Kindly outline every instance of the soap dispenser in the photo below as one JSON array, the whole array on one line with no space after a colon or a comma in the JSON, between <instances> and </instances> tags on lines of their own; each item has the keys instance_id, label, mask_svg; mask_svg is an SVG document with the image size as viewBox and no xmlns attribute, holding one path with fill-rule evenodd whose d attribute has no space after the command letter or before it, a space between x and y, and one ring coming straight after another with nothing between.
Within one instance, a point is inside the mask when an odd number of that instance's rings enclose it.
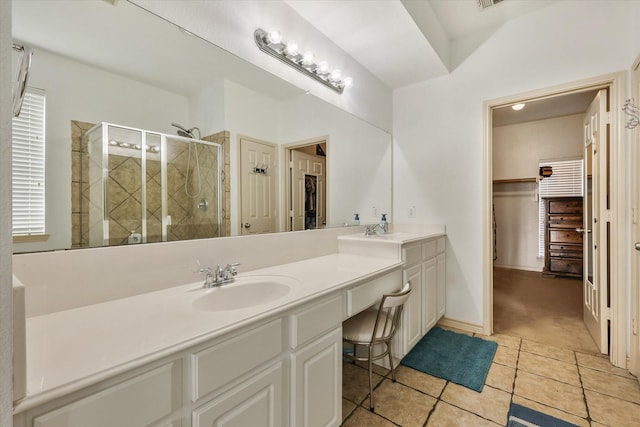
<instances>
[{"instance_id":1,"label":"soap dispenser","mask_svg":"<svg viewBox=\"0 0 640 427\"><path fill-rule=\"evenodd\" d=\"M387 233L388 231L388 225L386 217L387 214L382 214L381 220L380 223L380 232L383 233Z\"/></svg>"},{"instance_id":2,"label":"soap dispenser","mask_svg":"<svg viewBox=\"0 0 640 427\"><path fill-rule=\"evenodd\" d=\"M141 235L140 233L136 233L135 230L132 230L130 235L128 237L128 244L134 244L141 243L142 240Z\"/></svg>"},{"instance_id":3,"label":"soap dispenser","mask_svg":"<svg viewBox=\"0 0 640 427\"><path fill-rule=\"evenodd\" d=\"M360 225L360 220L359 215L360 214L356 213L354 215L354 225Z\"/></svg>"}]
</instances>

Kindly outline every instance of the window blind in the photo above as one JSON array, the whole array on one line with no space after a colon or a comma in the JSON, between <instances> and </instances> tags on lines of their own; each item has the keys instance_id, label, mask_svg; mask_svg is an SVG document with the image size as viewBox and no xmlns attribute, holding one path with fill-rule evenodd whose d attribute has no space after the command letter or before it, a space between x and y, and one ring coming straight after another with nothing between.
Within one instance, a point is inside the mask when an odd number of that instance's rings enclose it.
<instances>
[{"instance_id":1,"label":"window blind","mask_svg":"<svg viewBox=\"0 0 640 427\"><path fill-rule=\"evenodd\" d=\"M582 197L584 180L583 171L583 159L566 159L568 160L548 161L540 161L539 166L552 166L552 175L540 180L538 185L539 199L539 256L543 258L545 249L545 208L543 198L554 197Z\"/></svg>"},{"instance_id":2,"label":"window blind","mask_svg":"<svg viewBox=\"0 0 640 427\"><path fill-rule=\"evenodd\" d=\"M22 235L45 234L45 103L46 97L44 91L29 87L26 92L22 109L19 116L13 118L12 129L12 223L14 236Z\"/></svg>"}]
</instances>

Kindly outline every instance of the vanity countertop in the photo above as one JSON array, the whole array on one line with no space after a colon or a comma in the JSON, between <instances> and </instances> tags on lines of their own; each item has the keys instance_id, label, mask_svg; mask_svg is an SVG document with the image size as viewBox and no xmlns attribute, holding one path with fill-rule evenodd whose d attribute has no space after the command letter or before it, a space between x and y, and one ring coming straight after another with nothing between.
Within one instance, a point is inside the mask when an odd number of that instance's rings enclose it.
<instances>
[{"instance_id":1,"label":"vanity countertop","mask_svg":"<svg viewBox=\"0 0 640 427\"><path fill-rule=\"evenodd\" d=\"M352 234L348 234L338 237L338 240L352 240L364 242L370 242L389 243L399 245L445 236L445 231L444 226L415 227L407 226L396 226L387 233L382 234L378 233L371 236L365 236L364 233Z\"/></svg>"},{"instance_id":2,"label":"vanity countertop","mask_svg":"<svg viewBox=\"0 0 640 427\"><path fill-rule=\"evenodd\" d=\"M247 308L225 311L203 311L193 307L194 300L217 289L203 289L200 282L30 318L26 319L27 373L27 396L16 405L16 413L110 377L188 348L234 330L240 327L289 309L320 296L349 287L401 268L402 262L397 259L376 258L343 253L338 253L316 258L240 273L237 279L253 276L283 276L296 282L288 294L276 300Z\"/></svg>"}]
</instances>

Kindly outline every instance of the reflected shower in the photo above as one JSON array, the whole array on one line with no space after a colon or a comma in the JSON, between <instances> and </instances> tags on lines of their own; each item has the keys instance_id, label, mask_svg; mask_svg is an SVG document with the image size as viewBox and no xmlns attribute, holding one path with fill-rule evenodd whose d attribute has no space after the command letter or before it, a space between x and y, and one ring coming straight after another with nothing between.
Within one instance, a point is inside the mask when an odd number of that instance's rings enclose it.
<instances>
[{"instance_id":1,"label":"reflected shower","mask_svg":"<svg viewBox=\"0 0 640 427\"><path fill-rule=\"evenodd\" d=\"M187 129L183 126L174 122L170 123L174 127L178 128L177 133L178 135L183 137L201 139L201 135L200 131L198 127L193 127L189 129ZM193 135L193 130L197 131L198 135L197 138Z\"/></svg>"}]
</instances>

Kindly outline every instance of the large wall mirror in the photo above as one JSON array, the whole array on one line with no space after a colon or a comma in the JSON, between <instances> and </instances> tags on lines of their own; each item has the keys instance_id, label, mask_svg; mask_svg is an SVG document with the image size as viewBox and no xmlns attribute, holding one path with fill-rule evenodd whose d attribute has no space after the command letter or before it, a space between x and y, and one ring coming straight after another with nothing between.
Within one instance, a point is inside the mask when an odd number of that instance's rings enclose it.
<instances>
[{"instance_id":1,"label":"large wall mirror","mask_svg":"<svg viewBox=\"0 0 640 427\"><path fill-rule=\"evenodd\" d=\"M99 0L13 0L13 43L31 47L34 53L27 87L45 96L45 201L46 241L14 243L14 253L165 241L338 226L353 223L354 213L359 213L363 223L377 221L380 212L391 214L391 134L313 96L125 0L114 2ZM274 216L269 229L252 226L245 215L260 217ZM265 190L273 197L266 203L253 203L264 199ZM292 218L294 210L307 218Z\"/></svg>"}]
</instances>

